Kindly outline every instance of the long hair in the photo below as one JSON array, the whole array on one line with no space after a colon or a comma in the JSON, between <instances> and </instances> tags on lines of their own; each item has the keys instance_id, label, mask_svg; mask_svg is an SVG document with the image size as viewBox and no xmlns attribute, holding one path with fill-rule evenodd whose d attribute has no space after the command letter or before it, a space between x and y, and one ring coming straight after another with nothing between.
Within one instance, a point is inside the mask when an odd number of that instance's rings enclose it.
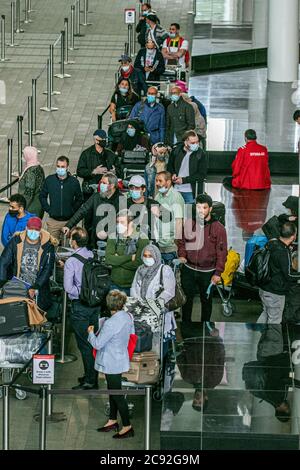
<instances>
[{"instance_id":1,"label":"long hair","mask_svg":"<svg viewBox=\"0 0 300 470\"><path fill-rule=\"evenodd\" d=\"M136 94L133 89L131 83L129 79L120 77L116 85L114 93L120 94L119 87L119 86L122 81L126 81L127 82L129 86L128 91L128 96L131 101L132 99L132 97Z\"/></svg>"}]
</instances>

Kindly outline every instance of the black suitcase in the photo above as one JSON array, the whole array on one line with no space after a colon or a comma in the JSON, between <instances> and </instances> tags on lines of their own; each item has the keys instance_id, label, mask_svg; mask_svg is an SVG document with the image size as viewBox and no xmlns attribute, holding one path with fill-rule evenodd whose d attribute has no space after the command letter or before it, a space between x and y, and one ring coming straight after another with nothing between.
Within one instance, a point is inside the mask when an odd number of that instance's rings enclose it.
<instances>
[{"instance_id":1,"label":"black suitcase","mask_svg":"<svg viewBox=\"0 0 300 470\"><path fill-rule=\"evenodd\" d=\"M11 335L15 334L22 333L30 329L28 318L28 310L26 302L14 302L3 304L2 305L0 300L0 336L5 335Z\"/></svg>"},{"instance_id":2,"label":"black suitcase","mask_svg":"<svg viewBox=\"0 0 300 470\"><path fill-rule=\"evenodd\" d=\"M122 162L124 165L133 164L139 164L146 165L148 162L148 153L145 149L145 151L128 151L126 150L123 155Z\"/></svg>"}]
</instances>

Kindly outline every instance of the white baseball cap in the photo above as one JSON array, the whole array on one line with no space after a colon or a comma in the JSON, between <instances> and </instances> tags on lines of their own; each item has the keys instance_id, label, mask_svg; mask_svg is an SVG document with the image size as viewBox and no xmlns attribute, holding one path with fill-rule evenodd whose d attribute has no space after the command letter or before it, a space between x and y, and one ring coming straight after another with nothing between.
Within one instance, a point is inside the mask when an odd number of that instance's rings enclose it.
<instances>
[{"instance_id":1,"label":"white baseball cap","mask_svg":"<svg viewBox=\"0 0 300 470\"><path fill-rule=\"evenodd\" d=\"M128 184L128 186L132 186L139 187L146 186L146 183L144 178L140 175L136 175L132 176Z\"/></svg>"}]
</instances>

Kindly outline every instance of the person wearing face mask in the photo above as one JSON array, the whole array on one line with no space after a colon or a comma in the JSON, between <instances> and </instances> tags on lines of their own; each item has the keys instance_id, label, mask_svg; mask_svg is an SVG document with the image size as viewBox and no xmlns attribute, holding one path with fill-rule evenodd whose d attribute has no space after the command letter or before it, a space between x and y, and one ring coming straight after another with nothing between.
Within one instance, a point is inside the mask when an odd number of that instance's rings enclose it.
<instances>
[{"instance_id":1,"label":"person wearing face mask","mask_svg":"<svg viewBox=\"0 0 300 470\"><path fill-rule=\"evenodd\" d=\"M146 43L146 38L147 24L145 20L147 15L152 11L151 4L149 3L143 3L141 6L141 15L139 19L139 21L136 27L136 33L138 33L137 40L141 47L144 48Z\"/></svg>"},{"instance_id":2,"label":"person wearing face mask","mask_svg":"<svg viewBox=\"0 0 300 470\"><path fill-rule=\"evenodd\" d=\"M199 144L199 137L194 130L184 133L184 143L178 145L173 149L168 162L168 171L172 173L172 180L175 186L175 189L181 193L186 204L192 204L198 194L203 192L203 183L207 173L207 165L205 155Z\"/></svg>"},{"instance_id":3,"label":"person wearing face mask","mask_svg":"<svg viewBox=\"0 0 300 470\"><path fill-rule=\"evenodd\" d=\"M70 319L75 336L78 348L80 351L84 368L84 372L83 376L78 378L79 385L74 386L73 389L91 389L98 388L97 383L97 375L94 369L94 359L92 353L92 348L88 341L88 336L87 329L89 325L93 325L98 331L98 325L99 307L92 307L82 304L79 299L81 291L82 282L83 262L73 256L75 254L80 256L86 259L93 258L93 252L87 248L88 242L88 234L86 230L80 227L76 227L71 231L70 238L70 246L74 251L72 256L67 259L64 266L64 288L72 304Z\"/></svg>"},{"instance_id":4,"label":"person wearing face mask","mask_svg":"<svg viewBox=\"0 0 300 470\"><path fill-rule=\"evenodd\" d=\"M170 91L171 93L171 103L167 109L166 136L166 143L171 146L176 143L183 141L185 132L191 130L195 130L196 126L195 119L195 113L192 105L183 100L181 94L181 90L179 86L173 86Z\"/></svg>"},{"instance_id":5,"label":"person wearing face mask","mask_svg":"<svg viewBox=\"0 0 300 470\"><path fill-rule=\"evenodd\" d=\"M191 323L194 296L200 292L201 310L201 321L209 321L212 313L212 296L211 292L207 293L210 284L218 284L221 280L221 274L224 270L227 254L227 237L225 227L211 215L212 207L212 198L206 194L200 194L196 200L196 217L191 217L185 221L184 229L178 243L178 253L180 261L184 264L181 275L182 286L187 298L187 302L182 308L182 319L183 323Z\"/></svg>"},{"instance_id":6,"label":"person wearing face mask","mask_svg":"<svg viewBox=\"0 0 300 470\"><path fill-rule=\"evenodd\" d=\"M83 198L81 189L78 180L69 173L69 158L62 156L56 160L56 173L47 177L43 185L40 195L40 200L43 210L49 214L49 216L46 223L48 232L55 238L60 241L62 234L62 229L83 203Z\"/></svg>"},{"instance_id":7,"label":"person wearing face mask","mask_svg":"<svg viewBox=\"0 0 300 470\"><path fill-rule=\"evenodd\" d=\"M143 263L137 270L134 277L130 291L130 296L132 297L146 299L161 299L166 303L175 296L175 292L176 282L174 272L170 266L164 266L159 248L151 244L144 248L141 255ZM165 341L175 338L176 323L174 313L170 311L165 312L164 333L164 337Z\"/></svg>"},{"instance_id":8,"label":"person wearing face mask","mask_svg":"<svg viewBox=\"0 0 300 470\"><path fill-rule=\"evenodd\" d=\"M120 64L121 63L119 71L119 79L126 79L130 81L132 87L134 91L140 98L142 94L146 96L147 90L147 86L143 74L141 70L133 66L131 57L124 53L119 60Z\"/></svg>"},{"instance_id":9,"label":"person wearing face mask","mask_svg":"<svg viewBox=\"0 0 300 470\"><path fill-rule=\"evenodd\" d=\"M4 250L0 258L0 283L2 284L8 281L14 276L24 281L29 287L28 293L31 298L37 297L37 304L42 310L47 311L51 306L51 301L50 286L49 282L53 272L55 257L55 253L54 249L57 244L57 240L52 237L48 232L42 229L42 220L36 217L32 217L27 221L26 230L16 233L12 238Z\"/></svg>"},{"instance_id":10,"label":"person wearing face mask","mask_svg":"<svg viewBox=\"0 0 300 470\"><path fill-rule=\"evenodd\" d=\"M15 194L10 197L9 202L9 208L8 212L5 217L3 222L1 236L1 242L5 248L15 233L19 232L24 230L29 219L35 215L31 213L26 210L26 201L25 197L20 194Z\"/></svg>"},{"instance_id":11,"label":"person wearing face mask","mask_svg":"<svg viewBox=\"0 0 300 470\"><path fill-rule=\"evenodd\" d=\"M79 177L83 178L82 189L85 203L94 192L90 185L98 184L104 174L111 171L115 172L118 177L122 178L122 172L117 155L110 150L106 148L107 142L107 134L103 129L98 129L93 133L94 144L83 151L79 159L76 172ZM87 228L91 223L87 223Z\"/></svg>"},{"instance_id":12,"label":"person wearing face mask","mask_svg":"<svg viewBox=\"0 0 300 470\"><path fill-rule=\"evenodd\" d=\"M145 149L150 152L150 141L148 135L143 131L143 125L140 121L136 120L128 120L128 126L121 136L120 141L117 147L116 151L121 157L125 151L133 151L136 147Z\"/></svg>"},{"instance_id":13,"label":"person wearing face mask","mask_svg":"<svg viewBox=\"0 0 300 470\"><path fill-rule=\"evenodd\" d=\"M112 122L122 119L126 119L130 113L133 106L139 101L139 97L137 95L133 90L131 84L129 80L121 77L118 81L113 95L112 96L109 111L111 114Z\"/></svg>"},{"instance_id":14,"label":"person wearing face mask","mask_svg":"<svg viewBox=\"0 0 300 470\"><path fill-rule=\"evenodd\" d=\"M146 165L144 176L146 184L146 195L154 198L157 192L155 184L156 174L166 170L169 156L169 150L167 146L163 142L159 142L159 143L152 145L152 158L150 163Z\"/></svg>"},{"instance_id":15,"label":"person wearing face mask","mask_svg":"<svg viewBox=\"0 0 300 470\"><path fill-rule=\"evenodd\" d=\"M155 199L165 210L169 211L169 217L163 217L161 221L158 222L159 228L159 234L158 245L162 255L163 262L166 264L172 265L173 260L177 258L177 240L181 237L184 217L184 200L181 194L177 191L176 191L172 185L172 174L166 171L163 171L156 174L156 184L157 192Z\"/></svg>"},{"instance_id":16,"label":"person wearing face mask","mask_svg":"<svg viewBox=\"0 0 300 470\"><path fill-rule=\"evenodd\" d=\"M171 23L169 30L169 36L164 42L162 48L162 53L165 60L166 65L179 65L183 71L184 70L189 67L189 54L188 49L189 45L187 40L180 36L180 25L177 23Z\"/></svg>"},{"instance_id":17,"label":"person wearing face mask","mask_svg":"<svg viewBox=\"0 0 300 470\"><path fill-rule=\"evenodd\" d=\"M40 204L39 195L45 179L44 171L38 159L38 153L35 147L26 146L23 151L23 159L25 163L25 167L19 179L19 186L18 190L20 194L24 196L26 200L26 206L28 211L35 214L42 219L44 212Z\"/></svg>"},{"instance_id":18,"label":"person wearing face mask","mask_svg":"<svg viewBox=\"0 0 300 470\"><path fill-rule=\"evenodd\" d=\"M146 101L141 101L136 104L131 112L130 117L132 119L139 119L144 122L145 127L146 131L150 136L150 140L152 145L158 142L164 141L165 133L165 109L161 104L157 102L157 97L158 91L156 87L152 86L148 88L147 94Z\"/></svg>"},{"instance_id":19,"label":"person wearing face mask","mask_svg":"<svg viewBox=\"0 0 300 470\"><path fill-rule=\"evenodd\" d=\"M135 67L143 71L144 76L147 81L160 81L160 77L165 71L165 64L164 59L162 54L156 47L155 43L151 40L148 39L147 43L145 48L140 49L136 57L134 64Z\"/></svg>"},{"instance_id":20,"label":"person wearing face mask","mask_svg":"<svg viewBox=\"0 0 300 470\"><path fill-rule=\"evenodd\" d=\"M125 210L120 211L116 220L116 234L108 239L105 254L105 260L108 265L112 266L111 279L113 284L110 288L120 290L129 295L135 272L142 262L141 255L144 248L149 243L149 239L141 232L137 232L134 222L134 217L126 208Z\"/></svg>"},{"instance_id":21,"label":"person wearing face mask","mask_svg":"<svg viewBox=\"0 0 300 470\"><path fill-rule=\"evenodd\" d=\"M158 18L155 13L155 12L152 11L147 14L146 18L145 22L146 20L147 27L145 35L145 41L147 42L149 39L153 41L158 49L161 50L164 41L168 36L168 34L166 30L162 28L162 27L159 23Z\"/></svg>"},{"instance_id":22,"label":"person wearing face mask","mask_svg":"<svg viewBox=\"0 0 300 470\"><path fill-rule=\"evenodd\" d=\"M107 238L107 234L113 232L115 229L116 214L120 211L120 207L126 207L126 198L120 192L118 188L118 178L113 172L108 172L100 179L99 191L93 194L77 211L62 230L65 235L69 235L71 229L77 225L82 220L90 219L90 245L94 248L96 248L96 243L98 239L104 240Z\"/></svg>"}]
</instances>

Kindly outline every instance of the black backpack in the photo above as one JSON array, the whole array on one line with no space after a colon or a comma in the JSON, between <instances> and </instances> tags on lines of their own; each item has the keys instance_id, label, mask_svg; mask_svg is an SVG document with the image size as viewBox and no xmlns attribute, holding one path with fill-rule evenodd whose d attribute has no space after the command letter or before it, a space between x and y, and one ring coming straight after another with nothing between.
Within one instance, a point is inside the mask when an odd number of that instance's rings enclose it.
<instances>
[{"instance_id":1,"label":"black backpack","mask_svg":"<svg viewBox=\"0 0 300 470\"><path fill-rule=\"evenodd\" d=\"M96 307L101 305L109 291L111 286L110 269L102 263L96 258L85 258L78 254L74 254L70 256L77 259L84 264L82 274L82 281L80 295L80 301L84 304L90 307Z\"/></svg>"},{"instance_id":2,"label":"black backpack","mask_svg":"<svg viewBox=\"0 0 300 470\"><path fill-rule=\"evenodd\" d=\"M264 247L254 251L254 252L251 258L248 265L245 269L245 276L248 282L252 286L256 286L260 287L267 283L271 280L270 263L269 264L270 258L270 252L268 242Z\"/></svg>"}]
</instances>

